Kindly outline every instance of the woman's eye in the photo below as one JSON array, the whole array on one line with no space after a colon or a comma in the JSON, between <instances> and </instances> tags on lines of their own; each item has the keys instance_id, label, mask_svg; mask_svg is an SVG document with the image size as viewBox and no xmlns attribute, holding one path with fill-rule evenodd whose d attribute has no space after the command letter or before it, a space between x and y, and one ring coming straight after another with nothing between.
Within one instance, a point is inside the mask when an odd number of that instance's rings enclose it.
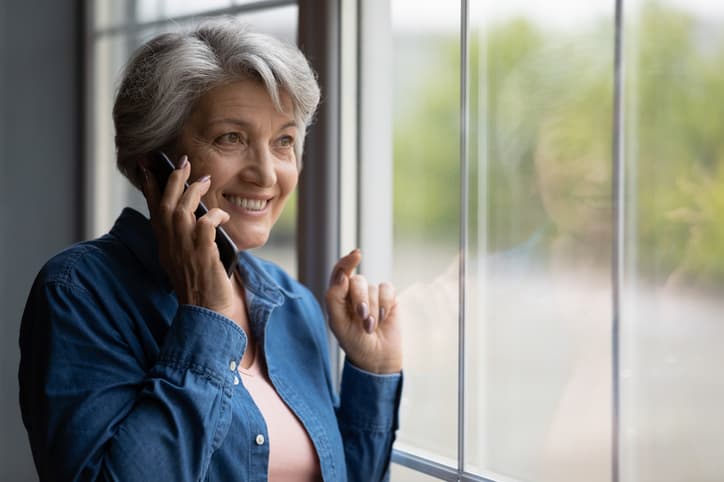
<instances>
[{"instance_id":1,"label":"woman's eye","mask_svg":"<svg viewBox=\"0 0 724 482\"><path fill-rule=\"evenodd\" d=\"M292 147L294 144L294 138L290 136L282 136L278 141L278 145L281 147L287 148L288 147Z\"/></svg>"},{"instance_id":2,"label":"woman's eye","mask_svg":"<svg viewBox=\"0 0 724 482\"><path fill-rule=\"evenodd\" d=\"M241 142L241 137L238 133L233 132L224 134L217 138L217 142L223 144L237 144Z\"/></svg>"}]
</instances>

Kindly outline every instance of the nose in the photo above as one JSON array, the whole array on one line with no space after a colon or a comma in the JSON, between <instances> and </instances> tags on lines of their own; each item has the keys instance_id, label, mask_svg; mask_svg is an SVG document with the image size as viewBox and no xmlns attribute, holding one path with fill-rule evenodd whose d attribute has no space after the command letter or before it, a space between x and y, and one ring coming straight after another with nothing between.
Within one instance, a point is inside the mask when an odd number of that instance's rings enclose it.
<instances>
[{"instance_id":1,"label":"nose","mask_svg":"<svg viewBox=\"0 0 724 482\"><path fill-rule=\"evenodd\" d=\"M248 157L241 174L245 181L263 187L271 187L277 183L274 161L274 157L268 145L257 145L251 151L251 155Z\"/></svg>"}]
</instances>

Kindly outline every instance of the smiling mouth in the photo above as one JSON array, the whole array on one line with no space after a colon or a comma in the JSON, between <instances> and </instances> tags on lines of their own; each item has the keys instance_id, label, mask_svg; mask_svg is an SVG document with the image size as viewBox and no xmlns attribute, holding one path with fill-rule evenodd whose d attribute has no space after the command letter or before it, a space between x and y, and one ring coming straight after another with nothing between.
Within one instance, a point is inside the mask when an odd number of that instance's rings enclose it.
<instances>
[{"instance_id":1,"label":"smiling mouth","mask_svg":"<svg viewBox=\"0 0 724 482\"><path fill-rule=\"evenodd\" d=\"M266 208L269 203L268 199L263 200L261 199L253 199L234 196L224 194L224 198L233 204L243 209L250 211L262 211Z\"/></svg>"}]
</instances>

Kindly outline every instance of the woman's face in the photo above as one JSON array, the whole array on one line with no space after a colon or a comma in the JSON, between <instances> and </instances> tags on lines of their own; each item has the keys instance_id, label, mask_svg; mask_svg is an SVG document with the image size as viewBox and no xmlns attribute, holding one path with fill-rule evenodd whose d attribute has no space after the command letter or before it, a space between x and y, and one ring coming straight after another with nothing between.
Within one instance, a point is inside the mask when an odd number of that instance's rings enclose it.
<instances>
[{"instance_id":1,"label":"woman's face","mask_svg":"<svg viewBox=\"0 0 724 482\"><path fill-rule=\"evenodd\" d=\"M535 161L538 184L546 211L560 231L578 238L598 239L605 243L612 229L611 217L612 207L610 150L606 136L607 131L605 123L595 124L592 119L568 119L547 121L542 127L535 155Z\"/></svg>"},{"instance_id":2,"label":"woman's face","mask_svg":"<svg viewBox=\"0 0 724 482\"><path fill-rule=\"evenodd\" d=\"M281 94L282 112L276 110L268 93L260 82L248 79L216 87L201 98L184 125L177 146L178 154L187 154L191 165L191 181L210 174L210 188L202 200L209 209L218 207L231 215L224 227L239 249L249 249L264 245L288 198L297 184L298 170L294 147L299 133L294 120L292 102L286 93Z\"/></svg>"}]
</instances>

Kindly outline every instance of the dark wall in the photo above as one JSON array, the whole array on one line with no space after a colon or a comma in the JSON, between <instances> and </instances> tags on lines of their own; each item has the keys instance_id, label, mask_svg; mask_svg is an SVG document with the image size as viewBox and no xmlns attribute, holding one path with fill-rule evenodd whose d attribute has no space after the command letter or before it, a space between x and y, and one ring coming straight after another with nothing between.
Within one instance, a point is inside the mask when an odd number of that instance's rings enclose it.
<instances>
[{"instance_id":1,"label":"dark wall","mask_svg":"<svg viewBox=\"0 0 724 482\"><path fill-rule=\"evenodd\" d=\"M0 480L16 482L37 480L25 432L21 422L18 401L17 371L19 359L18 340L19 324L26 297L35 274L49 256L76 240L80 230L79 190L81 186L79 172L81 148L80 129L82 68L80 46L82 23L81 0L52 0L14 1L0 0L0 185L2 196L0 255L0 305L2 309L0 331Z\"/></svg>"}]
</instances>

